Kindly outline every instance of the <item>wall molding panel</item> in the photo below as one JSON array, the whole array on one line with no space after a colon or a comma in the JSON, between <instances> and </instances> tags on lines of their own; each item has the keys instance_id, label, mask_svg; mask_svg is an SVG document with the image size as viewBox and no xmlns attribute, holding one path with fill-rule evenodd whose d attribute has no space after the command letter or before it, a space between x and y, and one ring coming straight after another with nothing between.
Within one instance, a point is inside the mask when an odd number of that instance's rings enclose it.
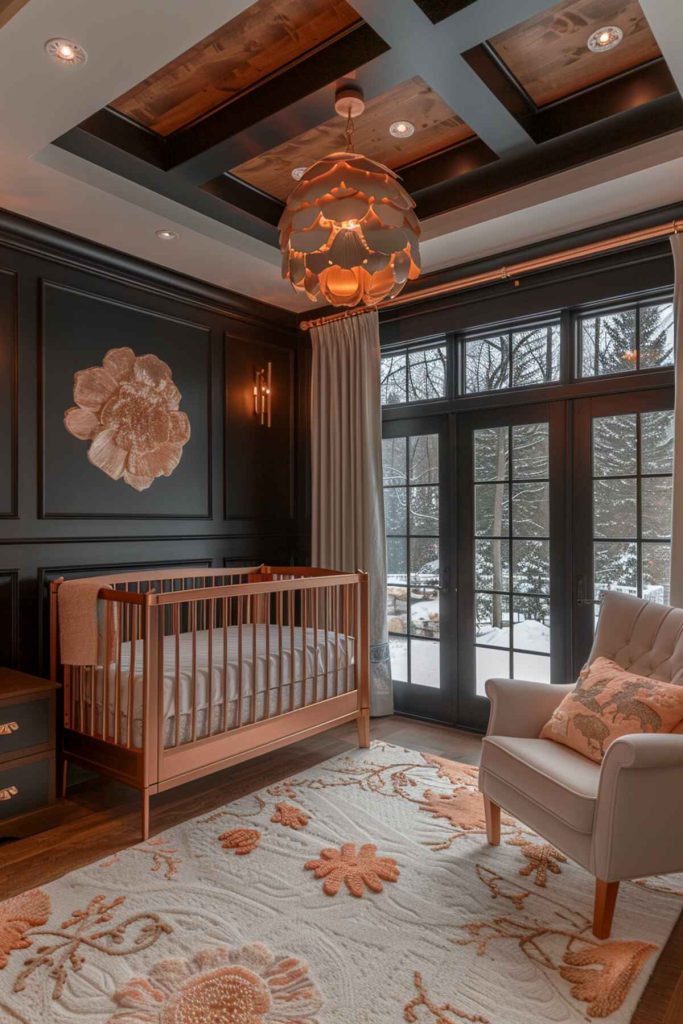
<instances>
[{"instance_id":1,"label":"wall molding panel","mask_svg":"<svg viewBox=\"0 0 683 1024\"><path fill-rule=\"evenodd\" d=\"M173 273L0 211L0 550L0 594L0 664L46 674L49 616L47 601L49 581L61 575L102 574L128 568L294 563L305 546L301 471L296 442L306 428L299 375L305 345L292 314ZM89 440L76 438L64 425L64 411L73 405L73 375L79 370L100 366L107 350L129 346L137 356L152 354L167 363L180 394L179 410L189 415L191 431L176 467L141 491L107 474L87 460ZM277 412L271 428L256 428L249 415L251 368L266 356L277 369ZM266 491L249 485L249 472L277 484Z\"/></svg>"}]
</instances>

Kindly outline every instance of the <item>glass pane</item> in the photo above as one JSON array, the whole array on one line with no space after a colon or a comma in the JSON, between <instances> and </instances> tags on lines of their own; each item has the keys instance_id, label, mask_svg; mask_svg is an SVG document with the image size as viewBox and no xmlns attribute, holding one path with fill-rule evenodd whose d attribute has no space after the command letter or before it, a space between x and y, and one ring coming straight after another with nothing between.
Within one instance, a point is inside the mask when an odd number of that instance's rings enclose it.
<instances>
[{"instance_id":1,"label":"glass pane","mask_svg":"<svg viewBox=\"0 0 683 1024\"><path fill-rule=\"evenodd\" d=\"M514 536L537 537L547 537L549 533L549 486L548 482L527 481L512 484L512 528Z\"/></svg>"},{"instance_id":2,"label":"glass pane","mask_svg":"<svg viewBox=\"0 0 683 1024\"><path fill-rule=\"evenodd\" d=\"M407 497L407 489L402 487L394 488L390 487L385 489L384 494L385 520L386 530L387 534L405 534L407 530L406 501Z\"/></svg>"},{"instance_id":3,"label":"glass pane","mask_svg":"<svg viewBox=\"0 0 683 1024\"><path fill-rule=\"evenodd\" d=\"M475 590L493 590L497 591L509 589L509 542L505 540L475 540Z\"/></svg>"},{"instance_id":4,"label":"glass pane","mask_svg":"<svg viewBox=\"0 0 683 1024\"><path fill-rule=\"evenodd\" d=\"M387 607L388 629L390 633L407 634L407 621L408 593L407 588L393 585L387 585Z\"/></svg>"},{"instance_id":5,"label":"glass pane","mask_svg":"<svg viewBox=\"0 0 683 1024\"><path fill-rule=\"evenodd\" d=\"M537 540L514 540L512 546L513 572L513 590L519 592L534 592L545 594L549 592L549 542Z\"/></svg>"},{"instance_id":6,"label":"glass pane","mask_svg":"<svg viewBox=\"0 0 683 1024\"><path fill-rule=\"evenodd\" d=\"M495 427L474 430L474 481L503 480L508 479L509 455L509 431L507 427Z\"/></svg>"},{"instance_id":7,"label":"glass pane","mask_svg":"<svg viewBox=\"0 0 683 1024\"><path fill-rule=\"evenodd\" d=\"M388 405L406 403L407 397L406 356L404 352L394 356L386 356L381 359L381 401L383 405Z\"/></svg>"},{"instance_id":8,"label":"glass pane","mask_svg":"<svg viewBox=\"0 0 683 1024\"><path fill-rule=\"evenodd\" d=\"M478 643L499 647L508 648L510 644L510 604L508 596L497 594L478 594L475 603L475 638Z\"/></svg>"},{"instance_id":9,"label":"glass pane","mask_svg":"<svg viewBox=\"0 0 683 1024\"><path fill-rule=\"evenodd\" d=\"M411 437L408 439L409 467L410 482L414 484L438 484L439 476L438 434Z\"/></svg>"},{"instance_id":10,"label":"glass pane","mask_svg":"<svg viewBox=\"0 0 683 1024\"><path fill-rule=\"evenodd\" d=\"M383 480L385 485L392 484L400 485L406 483L406 437L386 438L382 440Z\"/></svg>"},{"instance_id":11,"label":"glass pane","mask_svg":"<svg viewBox=\"0 0 683 1024\"><path fill-rule=\"evenodd\" d=\"M509 497L507 484L476 484L475 489L475 535L482 536L490 535L503 536L509 534Z\"/></svg>"},{"instance_id":12,"label":"glass pane","mask_svg":"<svg viewBox=\"0 0 683 1024\"><path fill-rule=\"evenodd\" d=\"M439 489L435 486L419 486L410 488L410 533L417 534L439 535Z\"/></svg>"},{"instance_id":13,"label":"glass pane","mask_svg":"<svg viewBox=\"0 0 683 1024\"><path fill-rule=\"evenodd\" d=\"M595 480L593 494L593 528L595 537L628 539L637 537L637 524L636 479L627 479L609 478Z\"/></svg>"},{"instance_id":14,"label":"glass pane","mask_svg":"<svg viewBox=\"0 0 683 1024\"><path fill-rule=\"evenodd\" d=\"M437 539L417 538L410 538L410 562L411 586L439 586L439 545Z\"/></svg>"},{"instance_id":15,"label":"glass pane","mask_svg":"<svg viewBox=\"0 0 683 1024\"><path fill-rule=\"evenodd\" d=\"M518 480L530 478L547 478L549 474L549 445L548 422L517 425L512 428L513 462L513 479Z\"/></svg>"},{"instance_id":16,"label":"glass pane","mask_svg":"<svg viewBox=\"0 0 683 1024\"><path fill-rule=\"evenodd\" d=\"M650 368L672 365L674 361L674 327L673 306L672 302L640 307L640 368Z\"/></svg>"},{"instance_id":17,"label":"glass pane","mask_svg":"<svg viewBox=\"0 0 683 1024\"><path fill-rule=\"evenodd\" d=\"M550 658L542 655L522 653L515 652L513 655L513 677L517 679L547 683L551 683L551 663Z\"/></svg>"},{"instance_id":18,"label":"glass pane","mask_svg":"<svg viewBox=\"0 0 683 1024\"><path fill-rule=\"evenodd\" d=\"M392 679L396 681L408 682L408 639L391 636L389 640L390 648L390 655Z\"/></svg>"},{"instance_id":19,"label":"glass pane","mask_svg":"<svg viewBox=\"0 0 683 1024\"><path fill-rule=\"evenodd\" d=\"M592 448L594 476L616 476L635 475L637 471L636 414L594 418L593 423Z\"/></svg>"},{"instance_id":20,"label":"glass pane","mask_svg":"<svg viewBox=\"0 0 683 1024\"><path fill-rule=\"evenodd\" d=\"M642 543L642 597L648 600L666 604L670 604L670 545L666 543Z\"/></svg>"},{"instance_id":21,"label":"glass pane","mask_svg":"<svg viewBox=\"0 0 683 1024\"><path fill-rule=\"evenodd\" d=\"M410 594L411 604L411 615L410 634L434 639L438 639L440 635L439 624L440 618L439 593L436 587L428 588L416 588L412 585Z\"/></svg>"},{"instance_id":22,"label":"glass pane","mask_svg":"<svg viewBox=\"0 0 683 1024\"><path fill-rule=\"evenodd\" d=\"M641 473L668 473L672 472L673 446L673 411L669 410L641 413Z\"/></svg>"},{"instance_id":23,"label":"glass pane","mask_svg":"<svg viewBox=\"0 0 683 1024\"><path fill-rule=\"evenodd\" d=\"M440 688L440 646L438 641L410 638L411 684Z\"/></svg>"},{"instance_id":24,"label":"glass pane","mask_svg":"<svg viewBox=\"0 0 683 1024\"><path fill-rule=\"evenodd\" d=\"M465 342L464 348L465 354L465 391L468 393L497 390L510 387L509 337L508 333Z\"/></svg>"},{"instance_id":25,"label":"glass pane","mask_svg":"<svg viewBox=\"0 0 683 1024\"><path fill-rule=\"evenodd\" d=\"M598 601L604 592L610 590L615 590L637 596L637 544L602 541L594 543L594 597Z\"/></svg>"},{"instance_id":26,"label":"glass pane","mask_svg":"<svg viewBox=\"0 0 683 1024\"><path fill-rule=\"evenodd\" d=\"M408 401L418 401L444 397L446 393L446 345L432 348L408 352Z\"/></svg>"},{"instance_id":27,"label":"glass pane","mask_svg":"<svg viewBox=\"0 0 683 1024\"><path fill-rule=\"evenodd\" d=\"M552 381L559 379L560 347L560 329L558 323L549 325L531 327L525 330L512 332L511 338L512 356L512 386L522 386Z\"/></svg>"},{"instance_id":28,"label":"glass pane","mask_svg":"<svg viewBox=\"0 0 683 1024\"><path fill-rule=\"evenodd\" d=\"M510 666L509 653L505 651L482 647L476 647L476 693L481 696L485 696L485 684L488 679L495 678L510 678Z\"/></svg>"},{"instance_id":29,"label":"glass pane","mask_svg":"<svg viewBox=\"0 0 683 1024\"><path fill-rule=\"evenodd\" d=\"M514 596L513 601L513 646L517 649L550 653L550 604L548 599L537 597L522 597Z\"/></svg>"},{"instance_id":30,"label":"glass pane","mask_svg":"<svg viewBox=\"0 0 683 1024\"><path fill-rule=\"evenodd\" d=\"M671 477L645 477L641 479L642 538L661 539L671 537L672 483Z\"/></svg>"},{"instance_id":31,"label":"glass pane","mask_svg":"<svg viewBox=\"0 0 683 1024\"><path fill-rule=\"evenodd\" d=\"M614 313L599 314L581 319L579 323L581 350L582 357L580 370L581 376L597 376L636 369L636 313L635 308Z\"/></svg>"},{"instance_id":32,"label":"glass pane","mask_svg":"<svg viewBox=\"0 0 683 1024\"><path fill-rule=\"evenodd\" d=\"M406 585L407 581L407 542L405 538L388 537L386 542L387 554L387 577L389 583Z\"/></svg>"}]
</instances>

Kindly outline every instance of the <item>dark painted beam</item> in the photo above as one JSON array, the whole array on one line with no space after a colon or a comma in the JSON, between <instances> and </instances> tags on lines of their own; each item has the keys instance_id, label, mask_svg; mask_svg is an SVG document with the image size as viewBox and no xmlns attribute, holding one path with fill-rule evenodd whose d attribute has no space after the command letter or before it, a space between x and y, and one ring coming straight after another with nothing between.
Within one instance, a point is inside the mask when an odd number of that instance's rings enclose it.
<instances>
[{"instance_id":1,"label":"dark painted beam","mask_svg":"<svg viewBox=\"0 0 683 1024\"><path fill-rule=\"evenodd\" d=\"M668 95L649 103L565 136L546 142L531 151L486 165L463 177L439 183L421 193L417 198L417 216L423 219L475 202L566 170L683 128L683 101L677 93Z\"/></svg>"},{"instance_id":2,"label":"dark painted beam","mask_svg":"<svg viewBox=\"0 0 683 1024\"><path fill-rule=\"evenodd\" d=\"M676 92L675 82L663 58L657 59L566 98L540 108L536 106L492 49L485 43L467 51L462 55L470 66L524 128L535 142L541 143L587 126L596 122L625 112Z\"/></svg>"}]
</instances>

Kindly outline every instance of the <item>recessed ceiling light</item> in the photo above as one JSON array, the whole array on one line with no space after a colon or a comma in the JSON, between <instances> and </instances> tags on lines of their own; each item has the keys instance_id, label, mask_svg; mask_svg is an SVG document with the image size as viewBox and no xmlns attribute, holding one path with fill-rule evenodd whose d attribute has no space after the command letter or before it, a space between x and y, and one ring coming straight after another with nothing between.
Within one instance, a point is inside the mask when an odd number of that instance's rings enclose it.
<instances>
[{"instance_id":1,"label":"recessed ceiling light","mask_svg":"<svg viewBox=\"0 0 683 1024\"><path fill-rule=\"evenodd\" d=\"M307 167L303 166L292 168L291 175L292 178L297 181L301 180L307 169Z\"/></svg>"},{"instance_id":2,"label":"recessed ceiling light","mask_svg":"<svg viewBox=\"0 0 683 1024\"><path fill-rule=\"evenodd\" d=\"M596 53L605 52L614 48L620 44L623 38L623 30L617 26L604 26L591 34L587 41L587 46L590 51Z\"/></svg>"},{"instance_id":3,"label":"recessed ceiling light","mask_svg":"<svg viewBox=\"0 0 683 1024\"><path fill-rule=\"evenodd\" d=\"M73 65L84 64L87 60L87 53L80 45L72 40L60 38L55 38L48 40L45 44L45 51L54 60L63 65Z\"/></svg>"},{"instance_id":4,"label":"recessed ceiling light","mask_svg":"<svg viewBox=\"0 0 683 1024\"><path fill-rule=\"evenodd\" d=\"M171 241L176 239L179 237L178 233L170 229L160 229L155 232L158 238L163 241Z\"/></svg>"},{"instance_id":5,"label":"recessed ceiling light","mask_svg":"<svg viewBox=\"0 0 683 1024\"><path fill-rule=\"evenodd\" d=\"M389 131L391 135L396 138L409 138L414 134L415 130L414 124L405 120L400 120L393 122L390 126Z\"/></svg>"}]
</instances>

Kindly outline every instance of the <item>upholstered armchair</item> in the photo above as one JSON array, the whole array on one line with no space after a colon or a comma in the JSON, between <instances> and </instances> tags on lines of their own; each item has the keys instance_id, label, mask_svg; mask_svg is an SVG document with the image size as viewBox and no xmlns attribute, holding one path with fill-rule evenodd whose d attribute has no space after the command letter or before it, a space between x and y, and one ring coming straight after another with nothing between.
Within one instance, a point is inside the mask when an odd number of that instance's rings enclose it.
<instances>
[{"instance_id":1,"label":"upholstered armchair","mask_svg":"<svg viewBox=\"0 0 683 1024\"><path fill-rule=\"evenodd\" d=\"M551 740L538 738L543 725L573 685L555 685L506 679L490 679L485 686L491 702L489 726L483 745L479 783L485 802L488 842L494 846L500 843L500 808L504 808L596 877L593 932L599 938L609 937L620 880L683 871L683 733L635 734L621 737L609 745L601 765ZM609 657L628 671L683 685L683 611L610 591L604 599L589 663L599 656Z\"/></svg>"}]
</instances>

